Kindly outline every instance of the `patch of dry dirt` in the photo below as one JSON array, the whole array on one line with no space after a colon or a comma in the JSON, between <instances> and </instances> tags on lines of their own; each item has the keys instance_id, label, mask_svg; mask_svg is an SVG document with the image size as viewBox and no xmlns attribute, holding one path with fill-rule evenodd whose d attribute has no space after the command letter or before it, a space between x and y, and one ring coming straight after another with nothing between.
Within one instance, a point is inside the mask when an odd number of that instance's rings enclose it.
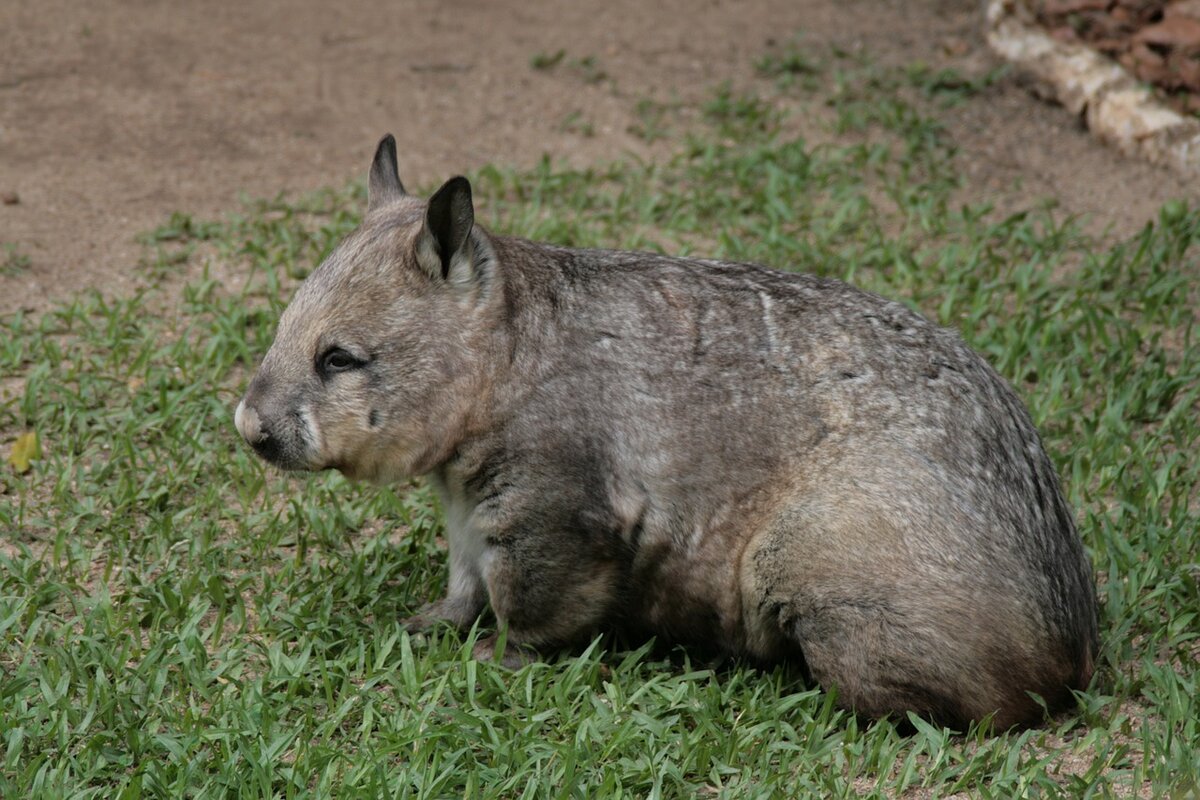
<instances>
[{"instance_id":1,"label":"patch of dry dirt","mask_svg":"<svg viewBox=\"0 0 1200 800\"><path fill-rule=\"evenodd\" d=\"M210 218L237 209L239 195L266 196L341 184L363 170L381 133L393 130L400 144L402 176L411 184L426 184L489 162L529 166L545 153L578 165L654 150L631 132L637 99L700 99L722 80L748 81L757 57L800 32L804 43L865 50L884 63L903 66L916 60L978 76L999 65L982 41L979 5L958 0L660 0L559 0L508 5L477 0L320 0L167 4L141 0L6 0L0 8L0 198L0 240L30 260L20 269L0 271L0 314L43 307L84 287L131 291L141 250L133 237L162 223L175 210ZM1093 226L1125 234L1140 227L1166 199L1200 195L1179 176L1118 154L1094 141L1064 110L1036 101L1012 75L948 113L945 120L960 150L971 200L990 199L1002 210L1023 207L1036 197L1055 197L1066 212L1090 215ZM534 70L530 57L562 49L575 60L591 55L607 79L591 82L577 69ZM593 135L564 123L576 111ZM661 140L652 147L669 152L674 144Z\"/></svg>"}]
</instances>

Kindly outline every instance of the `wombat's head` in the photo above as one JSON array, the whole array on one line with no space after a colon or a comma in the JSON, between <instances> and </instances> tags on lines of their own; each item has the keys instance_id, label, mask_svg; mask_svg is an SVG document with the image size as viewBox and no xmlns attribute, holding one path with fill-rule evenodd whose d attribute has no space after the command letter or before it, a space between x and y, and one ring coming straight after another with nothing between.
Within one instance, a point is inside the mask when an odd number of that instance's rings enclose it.
<instances>
[{"instance_id":1,"label":"wombat's head","mask_svg":"<svg viewBox=\"0 0 1200 800\"><path fill-rule=\"evenodd\" d=\"M363 222L305 281L283 314L274 341L235 412L236 428L262 457L282 468L297 470L338 469L350 476L380 481L395 480L430 470L449 455L472 405L486 389L483 346L489 313L499 295L492 248L485 232L474 226L470 184L460 176L447 181L428 202L407 195L398 177L394 139L389 134L380 143L369 173L367 212Z\"/></svg>"}]
</instances>

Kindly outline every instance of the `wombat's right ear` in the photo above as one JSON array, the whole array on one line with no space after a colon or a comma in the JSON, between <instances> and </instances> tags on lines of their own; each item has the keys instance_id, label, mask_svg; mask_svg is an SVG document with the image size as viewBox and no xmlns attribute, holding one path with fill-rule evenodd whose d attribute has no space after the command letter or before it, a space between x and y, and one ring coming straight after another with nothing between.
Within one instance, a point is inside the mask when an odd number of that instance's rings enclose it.
<instances>
[{"instance_id":1,"label":"wombat's right ear","mask_svg":"<svg viewBox=\"0 0 1200 800\"><path fill-rule=\"evenodd\" d=\"M368 212L388 203L406 194L398 174L395 138L389 132L379 143L369 172L368 185Z\"/></svg>"},{"instance_id":2,"label":"wombat's right ear","mask_svg":"<svg viewBox=\"0 0 1200 800\"><path fill-rule=\"evenodd\" d=\"M430 199L423 227L417 238L416 254L417 262L432 278L448 281L453 284L464 285L477 281L480 277L480 267L489 260L490 248L485 237L474 232L474 214L471 188L468 180L460 175L447 181Z\"/></svg>"}]
</instances>

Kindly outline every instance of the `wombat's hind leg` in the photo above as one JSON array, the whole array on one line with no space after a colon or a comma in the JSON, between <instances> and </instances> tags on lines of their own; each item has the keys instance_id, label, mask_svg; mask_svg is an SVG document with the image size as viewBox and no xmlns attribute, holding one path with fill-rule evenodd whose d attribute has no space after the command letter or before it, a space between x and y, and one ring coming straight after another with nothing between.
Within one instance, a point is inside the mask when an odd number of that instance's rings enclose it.
<instances>
[{"instance_id":1,"label":"wombat's hind leg","mask_svg":"<svg viewBox=\"0 0 1200 800\"><path fill-rule=\"evenodd\" d=\"M921 657L911 651L922 648L921 637L898 626L888 611L856 603L815 609L792 621L791 630L802 651L811 677L825 689L836 688L839 703L857 713L874 718L888 717L903 720L908 712L963 730L974 714L958 690L953 676L945 674L935 660L937 647L929 651L934 657Z\"/></svg>"}]
</instances>

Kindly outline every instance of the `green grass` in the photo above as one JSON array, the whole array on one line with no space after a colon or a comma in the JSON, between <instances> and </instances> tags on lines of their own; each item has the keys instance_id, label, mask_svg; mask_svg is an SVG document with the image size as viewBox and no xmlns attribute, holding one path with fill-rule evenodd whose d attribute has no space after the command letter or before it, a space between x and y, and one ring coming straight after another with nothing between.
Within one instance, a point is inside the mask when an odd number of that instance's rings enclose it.
<instances>
[{"instance_id":1,"label":"green grass","mask_svg":"<svg viewBox=\"0 0 1200 800\"><path fill-rule=\"evenodd\" d=\"M543 71L552 71L564 63L568 71L574 76L586 84L597 84L612 80L595 55L588 55L577 58L567 58L567 51L563 48L552 53L540 52L534 54L530 59L530 65L534 70Z\"/></svg>"},{"instance_id":2,"label":"green grass","mask_svg":"<svg viewBox=\"0 0 1200 800\"><path fill-rule=\"evenodd\" d=\"M397 620L443 590L446 568L435 501L420 484L381 489L355 486L332 474L288 479L266 468L236 436L230 414L293 287L354 224L365 199L361 186L302 199L256 203L226 222L199 222L178 214L148 238L148 270L161 287L129 298L86 295L40 317L19 314L0 320L0 445L37 430L44 454L29 474L0 473L0 797L803 797L906 796L1035 797L1194 796L1200 771L1200 563L1199 352L1193 339L1200 212L1174 202L1126 242L1102 244L1032 201L1030 211L1005 217L954 202L958 178L952 149L931 112L944 85L958 95L971 87L918 69L896 73L839 56L765 62L757 92L719 88L671 160L571 170L544 163L524 172L489 167L473 177L480 216L496 229L568 244L635 247L745 259L837 276L906 301L965 335L1025 396L1064 478L1099 578L1104 646L1097 680L1073 710L1027 732L946 731L915 720L915 733L849 716L786 669L706 668L681 651L627 650L608 640L514 672L469 658L475 634L409 637ZM814 146L784 133L788 107L828 114L838 144ZM209 276L205 262L242 277L222 284Z\"/></svg>"},{"instance_id":3,"label":"green grass","mask_svg":"<svg viewBox=\"0 0 1200 800\"><path fill-rule=\"evenodd\" d=\"M20 250L15 243L0 243L0 275L15 275L28 269L31 264L31 258Z\"/></svg>"}]
</instances>

